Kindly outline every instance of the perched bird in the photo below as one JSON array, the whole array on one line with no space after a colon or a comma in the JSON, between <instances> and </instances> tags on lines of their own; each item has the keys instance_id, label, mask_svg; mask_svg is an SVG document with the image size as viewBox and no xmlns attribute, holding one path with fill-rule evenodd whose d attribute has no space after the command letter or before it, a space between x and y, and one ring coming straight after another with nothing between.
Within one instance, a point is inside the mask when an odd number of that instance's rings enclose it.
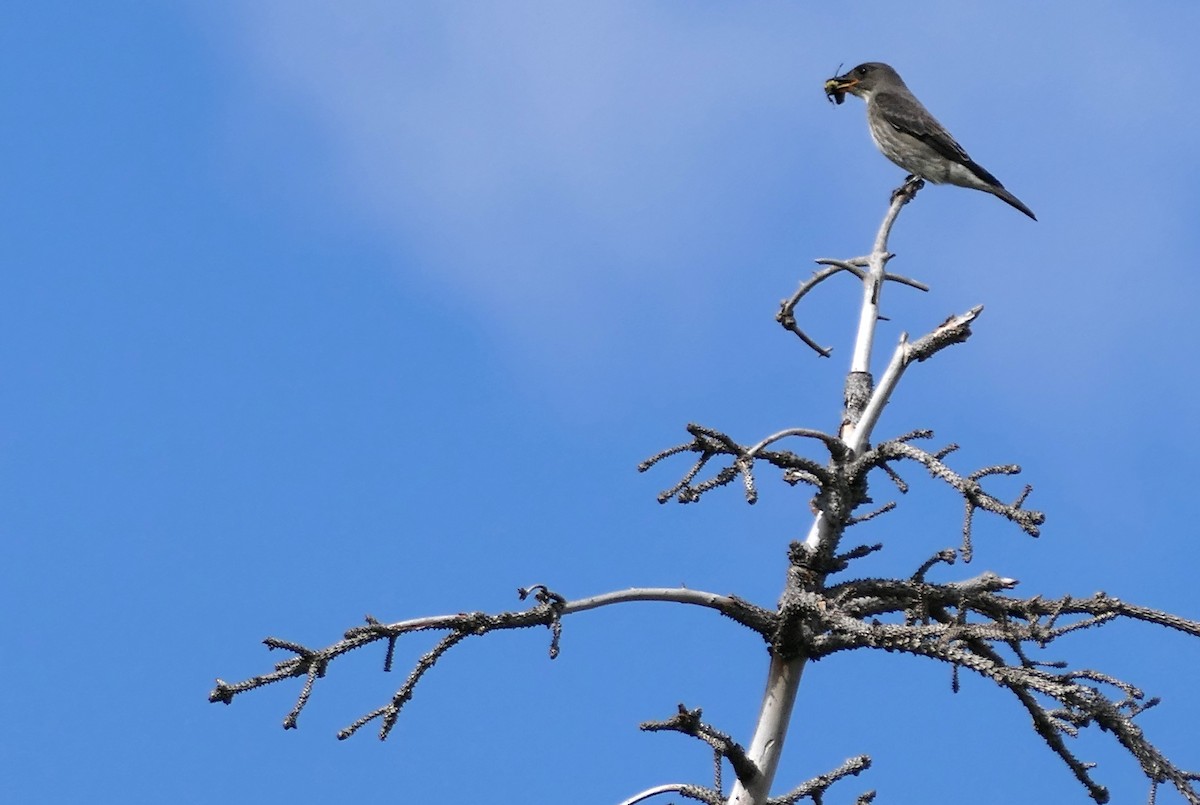
<instances>
[{"instance_id":1,"label":"perched bird","mask_svg":"<svg viewBox=\"0 0 1200 805\"><path fill-rule=\"evenodd\" d=\"M971 159L966 152L914 96L894 69L885 63L871 62L859 65L845 74L825 81L826 95L840 104L846 92L865 99L870 133L878 149L889 159L915 177L939 184L946 183L984 191L994 195L1036 221L1034 213L1009 191L990 173Z\"/></svg>"}]
</instances>

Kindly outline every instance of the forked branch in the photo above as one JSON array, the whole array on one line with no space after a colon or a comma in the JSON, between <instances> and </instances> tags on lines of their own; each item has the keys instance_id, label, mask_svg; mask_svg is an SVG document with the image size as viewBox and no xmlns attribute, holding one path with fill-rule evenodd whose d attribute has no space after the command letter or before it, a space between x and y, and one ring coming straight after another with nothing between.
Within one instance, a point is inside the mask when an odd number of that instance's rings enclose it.
<instances>
[{"instance_id":1,"label":"forked branch","mask_svg":"<svg viewBox=\"0 0 1200 805\"><path fill-rule=\"evenodd\" d=\"M390 670L396 641L401 636L424 631L447 632L434 648L419 658L413 670L388 703L361 717L338 733L339 740L348 738L365 725L377 719L381 720L380 738L385 739L391 731L404 704L411 699L417 683L448 651L468 637L476 637L499 631L544 626L552 628L551 657L557 656L561 619L570 615L607 606L640 601L656 601L699 606L713 610L766 637L775 631L775 614L736 597L683 588L633 588L570 601L539 584L519 591L522 599L532 596L536 603L531 609L493 614L477 612L419 618L386 624L368 616L366 624L347 631L341 640L320 649L311 649L292 642L268 637L264 642L269 648L291 651L295 656L276 664L274 671L234 683L218 679L208 700L228 704L239 694L289 679L303 677L305 681L295 705L284 721L285 728L295 728L300 714L310 699L317 680L323 678L331 663L350 652L381 641L386 645L385 670Z\"/></svg>"}]
</instances>

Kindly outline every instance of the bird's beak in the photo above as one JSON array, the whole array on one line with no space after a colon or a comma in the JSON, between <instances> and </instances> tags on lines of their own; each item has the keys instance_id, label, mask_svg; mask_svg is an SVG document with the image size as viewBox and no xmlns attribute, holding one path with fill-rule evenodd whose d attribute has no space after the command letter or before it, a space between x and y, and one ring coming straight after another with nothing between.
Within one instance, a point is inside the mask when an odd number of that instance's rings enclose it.
<instances>
[{"instance_id":1,"label":"bird's beak","mask_svg":"<svg viewBox=\"0 0 1200 805\"><path fill-rule=\"evenodd\" d=\"M824 85L824 90L828 99L839 104L843 103L846 92L853 92L853 88L859 83L858 79L851 78L846 76L832 78L827 80Z\"/></svg>"}]
</instances>

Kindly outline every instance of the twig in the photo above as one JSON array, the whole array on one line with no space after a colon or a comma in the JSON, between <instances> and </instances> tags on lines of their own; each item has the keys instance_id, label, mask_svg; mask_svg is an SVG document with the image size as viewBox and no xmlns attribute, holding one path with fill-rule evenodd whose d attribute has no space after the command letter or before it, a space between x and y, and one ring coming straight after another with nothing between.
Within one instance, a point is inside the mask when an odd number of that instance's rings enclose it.
<instances>
[{"instance_id":1,"label":"twig","mask_svg":"<svg viewBox=\"0 0 1200 805\"><path fill-rule=\"evenodd\" d=\"M700 739L709 745L722 757L728 760L740 782L749 783L759 774L758 770L746 756L745 750L728 735L703 722L701 709L688 710L684 704L679 704L677 713L668 720L645 722L638 727L644 731L674 731Z\"/></svg>"},{"instance_id":2,"label":"twig","mask_svg":"<svg viewBox=\"0 0 1200 805\"><path fill-rule=\"evenodd\" d=\"M812 798L816 803L820 803L822 796L826 790L836 782L849 776L856 776L871 766L871 758L866 755L860 755L847 760L840 766L832 771L808 781L782 796L769 799L766 805L791 805L801 799L806 798Z\"/></svg>"}]
</instances>

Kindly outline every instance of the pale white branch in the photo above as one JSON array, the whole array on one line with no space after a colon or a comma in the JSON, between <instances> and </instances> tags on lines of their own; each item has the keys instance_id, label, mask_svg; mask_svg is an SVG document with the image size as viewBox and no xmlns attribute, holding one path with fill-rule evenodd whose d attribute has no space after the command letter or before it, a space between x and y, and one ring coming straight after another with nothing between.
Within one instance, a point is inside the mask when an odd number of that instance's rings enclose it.
<instances>
[{"instance_id":1,"label":"pale white branch","mask_svg":"<svg viewBox=\"0 0 1200 805\"><path fill-rule=\"evenodd\" d=\"M638 803L664 793L681 793L690 786L682 783L676 783L674 784L664 784L650 788L636 794L620 803L618 805L635 805Z\"/></svg>"},{"instance_id":2,"label":"pale white branch","mask_svg":"<svg viewBox=\"0 0 1200 805\"><path fill-rule=\"evenodd\" d=\"M768 798L775 776L806 660L803 656L790 658L772 656L768 672L768 677L758 720L748 753L749 760L762 772L748 786L738 780L727 801L731 805L763 805ZM851 361L851 377L858 373L869 376L872 344L879 315L879 299L887 275L886 264L891 255L887 249L888 238L901 209L919 188L915 184L909 192L895 193L876 236L871 253L865 259L867 271L863 277L863 300L854 350ZM873 421L864 423L845 421L838 435L852 452L859 452L868 442ZM804 544L813 550L822 545L830 545L837 537L836 530L822 514L817 513ZM840 264L830 261L833 266L856 272L863 259L857 258Z\"/></svg>"},{"instance_id":3,"label":"pale white branch","mask_svg":"<svg viewBox=\"0 0 1200 805\"><path fill-rule=\"evenodd\" d=\"M983 306L979 305L961 315L952 317L915 342L909 342L906 333L902 333L898 344L889 363L874 390L859 420L857 432L863 434L863 438L852 446L857 452L865 444L904 372L911 363L924 360L944 347L966 340L970 333L970 325L982 312Z\"/></svg>"}]
</instances>

